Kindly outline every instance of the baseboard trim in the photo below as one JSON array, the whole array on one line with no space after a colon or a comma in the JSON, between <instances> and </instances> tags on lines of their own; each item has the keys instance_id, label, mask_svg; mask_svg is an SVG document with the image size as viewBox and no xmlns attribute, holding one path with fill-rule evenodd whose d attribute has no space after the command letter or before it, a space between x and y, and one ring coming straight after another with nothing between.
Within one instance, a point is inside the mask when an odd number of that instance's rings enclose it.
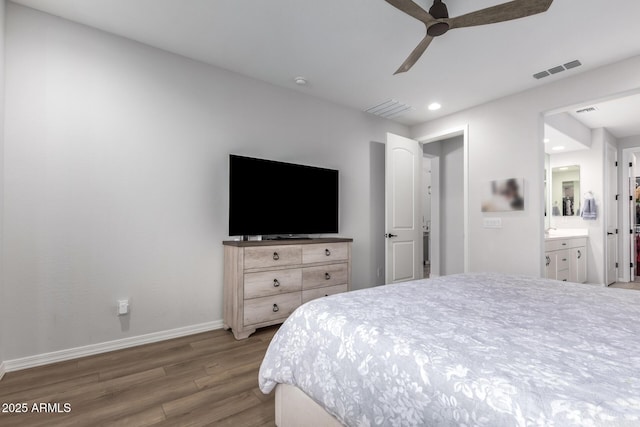
<instances>
[{"instance_id":1,"label":"baseboard trim","mask_svg":"<svg viewBox=\"0 0 640 427\"><path fill-rule=\"evenodd\" d=\"M0 362L0 379L1 381L3 377L6 372L5 364L4 362Z\"/></svg>"},{"instance_id":2,"label":"baseboard trim","mask_svg":"<svg viewBox=\"0 0 640 427\"><path fill-rule=\"evenodd\" d=\"M0 379L4 372L11 372L54 363L88 356L107 352L166 340L208 331L219 329L223 328L223 320L210 322L142 335L69 349L4 361L0 368Z\"/></svg>"}]
</instances>

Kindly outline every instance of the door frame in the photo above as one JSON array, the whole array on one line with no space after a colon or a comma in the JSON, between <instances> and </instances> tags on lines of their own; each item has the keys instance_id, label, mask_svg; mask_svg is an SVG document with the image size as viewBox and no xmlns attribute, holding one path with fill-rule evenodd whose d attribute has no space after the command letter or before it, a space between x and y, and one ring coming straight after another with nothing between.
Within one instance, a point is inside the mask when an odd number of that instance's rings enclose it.
<instances>
[{"instance_id":1,"label":"door frame","mask_svg":"<svg viewBox=\"0 0 640 427\"><path fill-rule=\"evenodd\" d=\"M622 265L629 265L633 262L635 266L635 261L631 257L631 245L634 243L632 238L635 238L635 230L631 228L631 224L630 211L627 204L623 203L621 210L622 214L622 242L618 242L618 247L622 249L621 256L621 261ZM630 194L630 184L628 175L628 164L631 159L631 155L640 151L640 146L636 147L631 147L622 149L622 168L619 168L618 174L618 178L622 185L620 193L622 195L623 201L627 203L626 196ZM632 278L630 268L618 269L619 281L624 282L630 282ZM625 233L624 230L632 230L634 233Z\"/></svg>"},{"instance_id":2,"label":"door frame","mask_svg":"<svg viewBox=\"0 0 640 427\"><path fill-rule=\"evenodd\" d=\"M621 268L619 266L619 235L618 231L620 226L619 222L620 200L620 188L619 183L621 170L617 147L609 141L605 133L605 137L603 142L604 158L603 182L604 186L604 198L602 210L604 214L603 228L604 228L604 283L607 286L618 281ZM612 277L609 277L609 259L613 255L616 267ZM609 242L609 232L613 233L614 242L612 246ZM610 168L614 168L614 173L615 179L611 183L611 172ZM615 184L615 194L612 194L611 184ZM609 158L609 152L613 152L613 159ZM610 227L611 219L614 224ZM610 212L613 207L615 212Z\"/></svg>"},{"instance_id":3,"label":"door frame","mask_svg":"<svg viewBox=\"0 0 640 427\"><path fill-rule=\"evenodd\" d=\"M429 278L440 277L440 176L440 157L423 153L423 159L429 159L431 164L431 203L429 239L430 273ZM423 143L419 145L423 148Z\"/></svg>"},{"instance_id":4,"label":"door frame","mask_svg":"<svg viewBox=\"0 0 640 427\"><path fill-rule=\"evenodd\" d=\"M438 132L436 132L415 138L421 145L439 141L462 135L463 137L463 216L464 220L463 229L464 261L464 272L470 272L469 241L469 147L468 141L469 135L469 125L465 124L460 126ZM437 252L439 261L440 247L440 233L439 229L440 223L437 227L432 227L431 242L432 254ZM432 210L434 209L432 203Z\"/></svg>"}]
</instances>

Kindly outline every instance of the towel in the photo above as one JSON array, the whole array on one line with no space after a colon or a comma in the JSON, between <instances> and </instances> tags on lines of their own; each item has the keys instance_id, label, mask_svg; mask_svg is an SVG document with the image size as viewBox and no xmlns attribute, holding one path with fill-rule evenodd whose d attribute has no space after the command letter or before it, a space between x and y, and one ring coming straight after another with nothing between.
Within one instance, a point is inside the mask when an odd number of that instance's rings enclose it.
<instances>
[{"instance_id":1,"label":"towel","mask_svg":"<svg viewBox=\"0 0 640 427\"><path fill-rule=\"evenodd\" d=\"M581 215L584 220L593 220L597 219L597 209L595 201L595 199L591 198L586 198L584 201L584 205L582 211L582 215Z\"/></svg>"}]
</instances>

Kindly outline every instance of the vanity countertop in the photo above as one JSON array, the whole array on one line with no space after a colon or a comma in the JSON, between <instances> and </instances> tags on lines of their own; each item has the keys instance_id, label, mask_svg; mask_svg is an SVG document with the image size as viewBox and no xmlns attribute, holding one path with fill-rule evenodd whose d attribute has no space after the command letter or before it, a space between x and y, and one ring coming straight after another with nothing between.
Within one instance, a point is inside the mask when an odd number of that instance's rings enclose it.
<instances>
[{"instance_id":1,"label":"vanity countertop","mask_svg":"<svg viewBox=\"0 0 640 427\"><path fill-rule=\"evenodd\" d=\"M544 236L546 241L562 239L581 238L588 237L588 229L550 229Z\"/></svg>"}]
</instances>

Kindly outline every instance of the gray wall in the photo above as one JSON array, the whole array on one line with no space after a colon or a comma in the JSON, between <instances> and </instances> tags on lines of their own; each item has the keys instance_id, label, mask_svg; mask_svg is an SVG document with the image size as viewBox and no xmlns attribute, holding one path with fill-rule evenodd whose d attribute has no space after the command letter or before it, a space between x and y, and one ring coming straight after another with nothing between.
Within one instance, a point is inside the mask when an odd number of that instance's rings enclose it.
<instances>
[{"instance_id":1,"label":"gray wall","mask_svg":"<svg viewBox=\"0 0 640 427\"><path fill-rule=\"evenodd\" d=\"M449 140L442 141L442 150L440 166L441 184L441 212L440 216L442 224L441 231L441 249L443 257L441 261L441 275L446 275L464 272L464 170L463 137L460 136Z\"/></svg>"},{"instance_id":2,"label":"gray wall","mask_svg":"<svg viewBox=\"0 0 640 427\"><path fill-rule=\"evenodd\" d=\"M341 235L353 237L353 282L356 289L378 284L377 267L383 267L384 227L379 209L384 192L380 153L373 141L384 142L386 131L408 135L407 127L295 92L270 85L10 3L7 10L5 193L3 257L6 306L0 315L6 345L5 360L220 320L222 316L222 240L228 239L228 153L234 153L339 169L341 174ZM131 297L130 321L121 323L116 314L116 299Z\"/></svg>"}]
</instances>

